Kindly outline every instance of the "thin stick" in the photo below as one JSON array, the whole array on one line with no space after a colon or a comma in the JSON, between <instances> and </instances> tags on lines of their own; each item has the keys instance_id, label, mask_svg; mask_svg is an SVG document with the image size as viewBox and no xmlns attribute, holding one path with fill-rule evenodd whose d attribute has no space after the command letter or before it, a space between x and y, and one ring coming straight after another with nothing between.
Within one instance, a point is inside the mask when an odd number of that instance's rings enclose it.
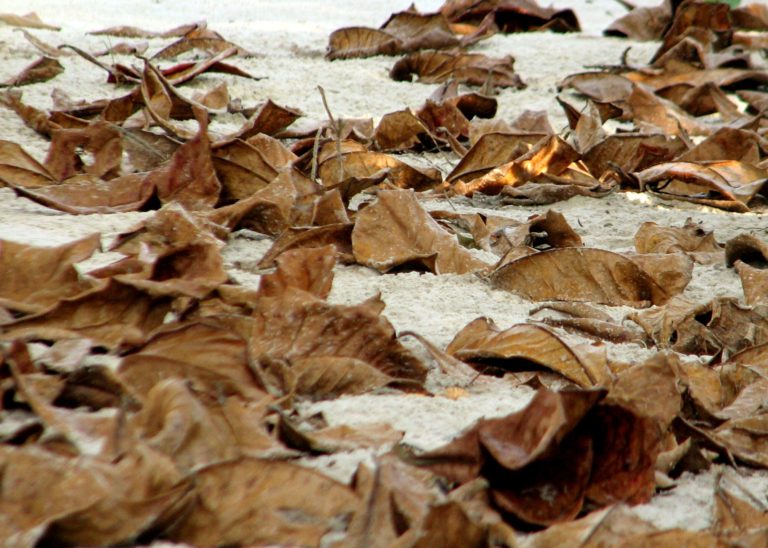
<instances>
[{"instance_id":1,"label":"thin stick","mask_svg":"<svg viewBox=\"0 0 768 548\"><path fill-rule=\"evenodd\" d=\"M317 88L321 96L322 101L330 122L336 133L336 139L337 159L339 166L339 182L344 181L344 169L341 148L341 122L337 123L334 118L329 107L323 86L318 85Z\"/></svg>"}]
</instances>

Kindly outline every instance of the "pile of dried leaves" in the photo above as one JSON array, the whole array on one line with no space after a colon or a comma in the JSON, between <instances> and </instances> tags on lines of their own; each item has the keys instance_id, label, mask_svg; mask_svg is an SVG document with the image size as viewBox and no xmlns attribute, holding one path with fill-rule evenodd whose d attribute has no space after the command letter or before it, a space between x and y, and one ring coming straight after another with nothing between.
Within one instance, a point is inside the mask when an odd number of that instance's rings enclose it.
<instances>
[{"instance_id":1,"label":"pile of dried leaves","mask_svg":"<svg viewBox=\"0 0 768 548\"><path fill-rule=\"evenodd\" d=\"M541 204L628 189L744 212L763 203L768 171L766 68L737 26L754 28L753 21L719 4L686 1L671 8L662 46L646 68L622 66L568 76L561 85L589 98L584 112L561 100L572 126L568 135L557 136L543 115L531 112L511 123L495 120L496 100L486 94L495 86L521 87L511 62L468 53L463 49L492 33L539 29L578 31L573 12L545 10L525 0L447 3L438 14L423 15L410 10L393 15L381 29L342 29L331 36L330 58L409 53L392 68L395 79L417 73L424 82L446 82L420 108L388 113L379 121L332 119L311 127L292 125L301 113L271 102L245 109L221 85L190 99L181 87L207 70L252 77L224 60L250 53L198 23L161 34L178 39L135 67L104 64L95 53L74 50L100 67L125 95L86 102L57 93L50 113L26 105L16 87L56 76L64 67L54 58L76 48L54 48L26 35L46 55L12 80L1 101L51 142L42 164L14 143L0 140L0 182L20 196L69 214L154 211L153 215L103 248L98 234L52 248L0 241L1 538L9 545L100 545L146 543L160 538L197 545L236 544L460 546L636 543L762 546L768 538L766 509L744 495L728 472L719 477L710 531L660 531L629 513L624 506L646 501L685 471L702 471L721 461L768 468L768 415L765 404L768 345L768 243L746 233L723 244L693 221L680 228L642 223L631 254L584 247L579 233L554 209L520 223L506 217L426 210L421 192L495 196L498 204ZM395 333L378 298L347 306L328 303L336 262L364 265L384 273L414 270L443 274L476 273L493 286L542 303L531 320L502 331L484 317L463 327L444 351L423 340L431 358L421 357ZM402 433L385 424L365 428L333 427L298 414L297 403L355 394L401 391L432 397L428 375L438 376L459 394L479 375L502 376L537 390L526 408L501 418L481 420L442 448L422 453L399 443ZM275 240L257 267L264 272L257 290L230 281L221 253L233 230L250 229ZM725 264L738 270L745 300L717 299L703 305L682 297L696 264ZM376 468L361 465L349 486L294 463L298 457L375 448ZM568 343L560 329L603 341L639 342L659 350L644 363L616 363L601 346ZM438 149L461 157L450 174L413 167L394 153ZM248 119L236 134L216 135L208 129L218 114L235 111ZM86 271L78 263L107 249L123 255L111 264ZM123 27L101 31L116 36L158 38L139 29ZM595 304L633 307L621 323ZM160 66L190 49L201 52L201 60ZM613 117L634 126L609 135L602 126ZM753 110L742 114L730 97L736 89ZM484 86L483 93L461 93L458 82ZM351 198L368 193L354 208Z\"/></svg>"}]
</instances>

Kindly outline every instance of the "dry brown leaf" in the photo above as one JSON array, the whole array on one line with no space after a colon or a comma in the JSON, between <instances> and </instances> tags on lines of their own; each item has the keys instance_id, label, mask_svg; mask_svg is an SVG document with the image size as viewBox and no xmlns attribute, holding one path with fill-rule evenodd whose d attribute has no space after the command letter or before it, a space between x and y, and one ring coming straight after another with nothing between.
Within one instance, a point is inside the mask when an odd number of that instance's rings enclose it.
<instances>
[{"instance_id":1,"label":"dry brown leaf","mask_svg":"<svg viewBox=\"0 0 768 548\"><path fill-rule=\"evenodd\" d=\"M529 324L519 324L502 331L491 321L486 318L478 318L468 324L458 332L446 349L447 353L468 363L483 373L486 361L493 369L508 371L528 370L543 367L562 375L579 386L586 388L610 385L610 373L605 362L605 358L594 352L585 352L583 347L578 350L569 346L547 328Z\"/></svg>"},{"instance_id":2,"label":"dry brown leaf","mask_svg":"<svg viewBox=\"0 0 768 548\"><path fill-rule=\"evenodd\" d=\"M496 287L514 292L534 301L552 300L583 301L614 305L624 305L638 307L646 307L652 304L662 304L669 300L673 295L667 288L663 287L637 263L624 256L604 250L588 248L563 248L544 251L509 262L491 274L491 283Z\"/></svg>"},{"instance_id":3,"label":"dry brown leaf","mask_svg":"<svg viewBox=\"0 0 768 548\"><path fill-rule=\"evenodd\" d=\"M749 211L749 203L755 195L759 193L768 178L768 171L746 163L734 161L715 161L698 163L684 162L662 163L646 169L635 174L642 187L652 191L660 197L678 199L739 212Z\"/></svg>"},{"instance_id":4,"label":"dry brown leaf","mask_svg":"<svg viewBox=\"0 0 768 548\"><path fill-rule=\"evenodd\" d=\"M327 298L333 284L333 268L336 262L335 250L331 245L317 248L289 250L279 256L276 260L277 268L275 272L263 275L260 280L259 294L266 296L280 296L287 287L294 287L312 294L321 299Z\"/></svg>"},{"instance_id":5,"label":"dry brown leaf","mask_svg":"<svg viewBox=\"0 0 768 548\"><path fill-rule=\"evenodd\" d=\"M110 349L130 347L143 343L148 333L162 324L166 314L171 308L171 301L165 298L155 299L137 289L113 280L108 280L83 293L61 300L54 307L47 310L4 325L0 337L6 341L18 338L42 340L54 340L89 337L95 345Z\"/></svg>"},{"instance_id":6,"label":"dry brown leaf","mask_svg":"<svg viewBox=\"0 0 768 548\"><path fill-rule=\"evenodd\" d=\"M352 242L355 259L360 263L383 272L409 264L419 265L436 274L454 273L461 274L483 269L488 266L461 247L454 237L442 229L420 205L412 191L393 190L379 192L377 201L359 212L352 233Z\"/></svg>"},{"instance_id":7,"label":"dry brown leaf","mask_svg":"<svg viewBox=\"0 0 768 548\"><path fill-rule=\"evenodd\" d=\"M441 13L421 14L412 9L393 14L379 29L360 27L349 27L336 30L330 36L326 56L329 60L365 57L376 55L393 55L415 51L421 49L437 49L454 47L472 43L477 38L456 36Z\"/></svg>"},{"instance_id":8,"label":"dry brown leaf","mask_svg":"<svg viewBox=\"0 0 768 548\"><path fill-rule=\"evenodd\" d=\"M197 496L195 502L185 515L167 534L169 540L198 545L237 544L273 544L318 545L323 535L332 530L337 521L348 519L360 506L359 498L347 487L315 471L290 463L250 458L242 458L234 461L212 464L194 473Z\"/></svg>"},{"instance_id":9,"label":"dry brown leaf","mask_svg":"<svg viewBox=\"0 0 768 548\"><path fill-rule=\"evenodd\" d=\"M480 54L444 52L420 52L408 55L396 62L390 72L390 77L397 81L411 81L414 74L418 76L417 82L428 84L441 83L452 80L469 85L480 86L484 85L520 89L527 87L514 71L514 58L510 56L499 58L493 58Z\"/></svg>"},{"instance_id":10,"label":"dry brown leaf","mask_svg":"<svg viewBox=\"0 0 768 548\"><path fill-rule=\"evenodd\" d=\"M636 251L641 254L656 253L687 253L694 261L704 264L720 263L723 259L723 246L716 241L713 232L705 230L701 225L688 218L682 227L673 227L661 226L651 222L646 222L641 225L635 234L634 238Z\"/></svg>"},{"instance_id":11,"label":"dry brown leaf","mask_svg":"<svg viewBox=\"0 0 768 548\"><path fill-rule=\"evenodd\" d=\"M75 296L85 292L93 287L93 283L81 278L73 265L88 258L100 247L100 236L95 234L57 247L37 247L10 241L0 241L0 306L17 312L30 313L41 312L56 305L62 299Z\"/></svg>"},{"instance_id":12,"label":"dry brown leaf","mask_svg":"<svg viewBox=\"0 0 768 548\"><path fill-rule=\"evenodd\" d=\"M475 192L482 192L486 194L495 194L508 186L520 186L542 175L560 176L565 174L571 164L579 159L579 155L573 148L560 138L556 136L551 136L540 140L529 150L517 156L512 160L496 167L481 177L469 179L469 177L458 175L455 170L447 179L454 181L452 189L458 194L470 196Z\"/></svg>"},{"instance_id":13,"label":"dry brown leaf","mask_svg":"<svg viewBox=\"0 0 768 548\"><path fill-rule=\"evenodd\" d=\"M581 30L577 16L572 9L557 9L553 7L542 7L534 0L495 0L480 2L468 2L464 0L447 0L439 10L453 23L475 23L480 20L491 19L496 25L500 32L507 33L548 30L554 32L577 32Z\"/></svg>"},{"instance_id":14,"label":"dry brown leaf","mask_svg":"<svg viewBox=\"0 0 768 548\"><path fill-rule=\"evenodd\" d=\"M337 253L337 259L343 264L352 264L356 262L352 252L351 236L354 225L350 223L337 223L318 227L304 228L288 228L276 239L273 245L264 255L258 264L259 268L271 267L278 256L288 250L300 248L315 248L333 245Z\"/></svg>"},{"instance_id":15,"label":"dry brown leaf","mask_svg":"<svg viewBox=\"0 0 768 548\"><path fill-rule=\"evenodd\" d=\"M629 13L615 20L603 31L603 35L624 37L639 41L650 41L659 40L672 19L672 9L670 3L666 0L657 6L645 7L635 7L630 9Z\"/></svg>"},{"instance_id":16,"label":"dry brown leaf","mask_svg":"<svg viewBox=\"0 0 768 548\"><path fill-rule=\"evenodd\" d=\"M64 68L58 60L48 57L41 57L26 67L17 75L4 82L0 83L0 88L5 87L17 87L36 83L45 82L55 77L64 71Z\"/></svg>"},{"instance_id":17,"label":"dry brown leaf","mask_svg":"<svg viewBox=\"0 0 768 548\"><path fill-rule=\"evenodd\" d=\"M0 19L3 23L11 26L20 27L44 29L57 31L61 28L50 25L43 22L35 12L31 12L25 15L18 15L6 13L0 14Z\"/></svg>"},{"instance_id":18,"label":"dry brown leaf","mask_svg":"<svg viewBox=\"0 0 768 548\"><path fill-rule=\"evenodd\" d=\"M289 362L308 357L323 357L356 358L397 379L421 382L426 378L426 367L399 342L391 325L381 314L381 301L369 301L353 306L331 305L306 292L289 286L279 297L263 297L254 304L253 323L250 340L250 354L258 361L285 360Z\"/></svg>"}]
</instances>

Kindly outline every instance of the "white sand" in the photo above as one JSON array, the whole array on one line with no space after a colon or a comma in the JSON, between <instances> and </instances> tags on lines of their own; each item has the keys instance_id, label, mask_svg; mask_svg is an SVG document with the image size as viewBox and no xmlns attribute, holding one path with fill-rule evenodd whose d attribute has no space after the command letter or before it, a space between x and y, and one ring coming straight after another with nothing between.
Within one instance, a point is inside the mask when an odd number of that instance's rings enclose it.
<instances>
[{"instance_id":1,"label":"white sand","mask_svg":"<svg viewBox=\"0 0 768 548\"><path fill-rule=\"evenodd\" d=\"M226 80L231 95L249 106L266 99L303 110L310 118L325 118L316 85L323 85L336 117L379 116L406 106L417 108L432 91L434 86L393 82L387 74L395 59L384 57L328 63L323 58L329 32L345 25L379 26L392 12L407 8L407 2L367 0L222 2L182 0L101 1L2 0L0 11L20 14L35 10L45 22L62 26L62 31L31 31L50 44L70 43L92 51L123 39L84 35L88 32L116 25L132 25L160 31L185 23L204 19L226 38L256 53L256 57L232 61L264 80L255 81L222 75L203 76L181 90L189 94ZM502 328L526 320L533 303L490 287L474 276L415 274L380 275L364 267L339 267L330 300L337 303L356 303L378 292L387 304L385 313L398 331L413 330L444 348L458 330L478 316L491 316ZM522 91L503 91L499 96L499 118L510 120L527 109L546 109L556 131L567 125L554 99L558 80L591 64L616 64L625 48L632 45L629 62L645 63L657 46L600 37L599 32L624 10L612 0L557 0L555 6L575 8L586 33L580 35L530 34L495 36L476 48L487 55L515 55L517 70L529 87ZM305 415L322 411L330 424L361 424L384 421L405 432L404 441L424 450L441 445L478 418L508 414L524 406L532 392L526 388L513 388L502 380L484 379L473 384L462 399L392 395L348 397L301 407ZM626 193L601 199L577 198L552 206L563 213L587 245L620 252L633 249L633 235L643 220L679 226L690 216L723 241L745 231L766 232L766 215L729 213L683 203L666 203L644 194ZM0 188L0 237L42 245L58 244L96 231L109 239L148 214L140 213L73 217L43 208ZM713 482L711 473L681 478L677 488L636 509L639 515L661 527L706 528ZM52 89L61 87L77 99L94 99L124 93L106 83L106 74L78 57L62 58L66 71L50 82L24 87L24 101L39 108L50 108ZM697 266L686 295L703 302L717 295L741 297L740 281L733 271L720 266ZM270 243L235 235L223 254L233 279L248 286L259 283L253 267ZM0 82L13 76L37 56L36 50L11 28L0 24ZM19 142L37 158L43 159L48 145L11 113L0 109L0 138ZM357 462L371 457L365 450L304 461L346 481ZM653 352L637 345L607 345L611 358L637 362ZM766 474L752 474L744 481L763 502L768 501ZM548 208L538 207L506 207L492 212L520 220ZM491 210L473 207L469 199L426 203L430 209ZM233 116L212 126L213 132L235 130L243 120ZM429 160L445 171L452 167L443 157L432 155ZM437 8L441 0L417 2L423 11ZM150 53L166 42L150 39ZM619 320L626 309L606 309ZM120 62L135 63L131 58L117 57ZM655 5L655 0L644 0L641 5Z\"/></svg>"}]
</instances>

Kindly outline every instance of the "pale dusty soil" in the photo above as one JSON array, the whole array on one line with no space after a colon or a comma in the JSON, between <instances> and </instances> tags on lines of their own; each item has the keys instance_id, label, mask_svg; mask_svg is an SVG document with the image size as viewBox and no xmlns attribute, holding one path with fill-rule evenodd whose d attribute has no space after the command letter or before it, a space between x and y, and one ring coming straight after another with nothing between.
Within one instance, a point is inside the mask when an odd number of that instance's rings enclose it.
<instances>
[{"instance_id":1,"label":"pale dusty soil","mask_svg":"<svg viewBox=\"0 0 768 548\"><path fill-rule=\"evenodd\" d=\"M20 14L35 10L45 22L62 26L61 32L33 31L36 36L52 44L70 43L92 51L110 43L108 37L86 36L85 32L117 25L132 25L158 31L202 19L226 38L259 54L253 59L238 59L235 64L265 79L254 81L221 75L200 77L182 91L187 94L225 80L231 95L250 105L269 98L280 104L301 109L310 118L326 118L316 86L324 86L333 113L341 117L379 116L406 106L418 108L434 87L391 81L387 75L394 59L383 57L329 63L322 58L329 33L339 27L353 25L379 26L392 12L407 8L407 2L366 0L214 2L144 0L118 1L2 0L0 11ZM338 267L330 301L354 304L379 292L387 305L385 314L398 331L415 331L443 348L467 322L484 314L503 328L526 320L534 304L512 294L493 290L473 275L379 274L362 266ZM624 9L612 0L558 0L555 6L575 8L585 30L581 35L528 34L497 36L479 45L477 50L490 55L514 55L517 70L529 87L522 91L503 91L499 96L499 118L510 120L527 109L547 109L554 129L566 128L566 120L554 98L558 80L589 65L618 63L621 52L630 45L629 62L644 63L657 46L600 37L599 32ZM384 421L405 432L404 441L424 450L445 443L477 418L504 415L525 406L533 391L514 387L500 379L483 379L472 385L464 398L385 395L350 397L303 406L306 415L322 411L330 424L361 424ZM583 237L585 245L616 251L633 249L633 235L642 221L679 226L690 216L723 242L744 231L766 235L766 214L758 213L736 214L690 204L664 202L643 194L625 193L601 199L577 198L553 205ZM49 210L0 189L0 237L41 245L58 244L96 231L107 241L148 214L138 213L74 217ZM712 472L697 476L685 475L674 489L656 496L651 503L635 508L636 513L660 527L704 528L708 524L714 476ZM80 100L116 96L121 91L106 83L106 74L75 56L62 59L66 71L50 82L24 87L24 100L39 108L51 108L51 90L59 87ZM742 297L739 279L731 268L697 265L686 295L704 303L716 295ZM253 287L259 278L252 268L271 243L236 233L224 252L232 279ZM36 51L12 28L0 25L0 82L16 74L36 56ZM40 160L44 157L48 144L8 111L0 109L0 138L18 142ZM361 451L304 461L346 482L358 462L372 455ZM641 361L652 352L636 344L608 345L610 357L630 362ZM768 476L744 471L742 482L760 499L768 503ZM467 200L425 202L430 209L491 212ZM507 207L491 211L521 221L547 207ZM409 160L449 170L457 159L446 155L433 155ZM212 126L212 131L226 132L237 128L243 121L234 115ZM423 12L437 8L442 1L417 2ZM622 318L628 309L606 308L615 318ZM163 42L150 41L150 52ZM106 261L109 257L96 257L90 263ZM566 340L580 341L579 337L567 335ZM130 57L114 59L131 64Z\"/></svg>"}]
</instances>

